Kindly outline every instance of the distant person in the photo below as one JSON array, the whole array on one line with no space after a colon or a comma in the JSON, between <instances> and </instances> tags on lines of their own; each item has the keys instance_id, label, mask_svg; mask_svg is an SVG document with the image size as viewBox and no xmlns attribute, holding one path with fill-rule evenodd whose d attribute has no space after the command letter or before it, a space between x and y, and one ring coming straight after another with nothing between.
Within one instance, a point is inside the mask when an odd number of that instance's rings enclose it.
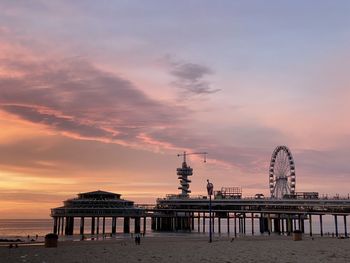
<instances>
[{"instance_id":1,"label":"distant person","mask_svg":"<svg viewBox=\"0 0 350 263\"><path fill-rule=\"evenodd\" d=\"M139 233L138 232L135 236L135 243L136 245L140 245L141 237Z\"/></svg>"}]
</instances>

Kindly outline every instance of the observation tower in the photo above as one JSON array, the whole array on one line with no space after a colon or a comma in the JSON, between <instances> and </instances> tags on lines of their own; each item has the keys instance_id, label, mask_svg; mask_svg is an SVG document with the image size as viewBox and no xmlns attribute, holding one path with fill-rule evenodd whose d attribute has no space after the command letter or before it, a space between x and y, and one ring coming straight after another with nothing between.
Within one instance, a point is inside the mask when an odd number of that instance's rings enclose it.
<instances>
[{"instance_id":1,"label":"observation tower","mask_svg":"<svg viewBox=\"0 0 350 263\"><path fill-rule=\"evenodd\" d=\"M193 174L193 170L194 169L189 166L187 166L186 160L186 156L189 155L203 155L204 157L204 162L206 162L206 158L207 152L198 152L186 153L186 151L182 153L184 154L177 154L178 157L183 156L183 160L182 167L178 168L177 167L177 172L178 178L180 181L180 186L177 188L182 191L181 192L180 196L183 197L188 197L191 192L189 189L189 184L192 181L188 179L188 176L192 176Z\"/></svg>"},{"instance_id":2,"label":"observation tower","mask_svg":"<svg viewBox=\"0 0 350 263\"><path fill-rule=\"evenodd\" d=\"M184 159L182 163L182 167L178 168L177 167L177 172L178 178L180 181L180 186L177 188L182 191L180 195L183 197L188 197L191 192L189 189L189 183L192 181L188 179L188 176L192 176L193 174L193 168L192 168L189 166L187 166L186 159L186 152L184 152Z\"/></svg>"}]
</instances>

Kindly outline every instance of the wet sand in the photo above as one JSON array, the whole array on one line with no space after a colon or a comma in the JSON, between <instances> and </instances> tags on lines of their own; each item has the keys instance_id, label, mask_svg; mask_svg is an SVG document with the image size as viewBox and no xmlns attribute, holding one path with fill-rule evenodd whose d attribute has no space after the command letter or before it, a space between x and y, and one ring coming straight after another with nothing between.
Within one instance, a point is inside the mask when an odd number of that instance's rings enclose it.
<instances>
[{"instance_id":1,"label":"wet sand","mask_svg":"<svg viewBox=\"0 0 350 263\"><path fill-rule=\"evenodd\" d=\"M213 243L208 243L207 237L145 237L141 239L141 245L137 246L131 238L123 240L83 241L76 242L70 241L59 242L58 248L46 248L41 245L33 246L22 246L15 248L0 247L0 261L8 263L13 262L38 262L42 263L67 262L163 262L171 263L176 262L221 262L225 263L234 262L350 262L350 239L322 238L314 238L306 237L301 241L293 241L291 237L273 235L269 237L264 236L236 238L232 241L227 237L215 238Z\"/></svg>"}]
</instances>

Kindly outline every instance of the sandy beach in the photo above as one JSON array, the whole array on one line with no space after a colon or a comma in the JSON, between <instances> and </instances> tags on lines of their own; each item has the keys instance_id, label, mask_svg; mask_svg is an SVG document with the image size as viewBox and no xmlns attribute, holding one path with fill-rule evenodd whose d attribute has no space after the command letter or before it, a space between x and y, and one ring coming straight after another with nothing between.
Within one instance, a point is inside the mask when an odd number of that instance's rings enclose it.
<instances>
[{"instance_id":1,"label":"sandy beach","mask_svg":"<svg viewBox=\"0 0 350 263\"><path fill-rule=\"evenodd\" d=\"M227 237L215 238L213 243L208 243L207 237L189 237L146 237L142 238L140 246L135 245L133 239L117 240L91 241L82 241L78 242L68 241L60 242L58 248L46 248L42 246L22 246L10 249L6 247L0 247L0 254L1 262L38 262L42 263L65 262L160 262L222 262L226 263L233 262L350 262L349 239L321 238L313 238L306 237L301 241L293 241L291 237L281 236L273 236L249 237L237 238L231 242L231 239Z\"/></svg>"}]
</instances>

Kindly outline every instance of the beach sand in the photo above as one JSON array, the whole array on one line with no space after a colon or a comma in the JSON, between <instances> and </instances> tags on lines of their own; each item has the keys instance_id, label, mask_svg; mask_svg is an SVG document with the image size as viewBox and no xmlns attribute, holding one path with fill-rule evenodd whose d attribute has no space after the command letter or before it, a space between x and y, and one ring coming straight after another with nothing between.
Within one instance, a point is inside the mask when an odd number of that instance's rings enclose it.
<instances>
[{"instance_id":1,"label":"beach sand","mask_svg":"<svg viewBox=\"0 0 350 263\"><path fill-rule=\"evenodd\" d=\"M95 241L69 241L59 242L58 248L46 248L42 246L22 246L15 248L0 247L0 261L8 263L13 262L38 262L42 263L83 262L165 262L169 263L176 262L221 262L225 263L234 262L350 262L350 240L324 237L313 238L306 237L301 241L293 241L291 237L273 235L269 236L243 237L232 240L228 237L215 238L213 243L209 243L207 237L194 237L190 236L176 237L145 237L141 239L141 245L137 246L132 239Z\"/></svg>"}]
</instances>

